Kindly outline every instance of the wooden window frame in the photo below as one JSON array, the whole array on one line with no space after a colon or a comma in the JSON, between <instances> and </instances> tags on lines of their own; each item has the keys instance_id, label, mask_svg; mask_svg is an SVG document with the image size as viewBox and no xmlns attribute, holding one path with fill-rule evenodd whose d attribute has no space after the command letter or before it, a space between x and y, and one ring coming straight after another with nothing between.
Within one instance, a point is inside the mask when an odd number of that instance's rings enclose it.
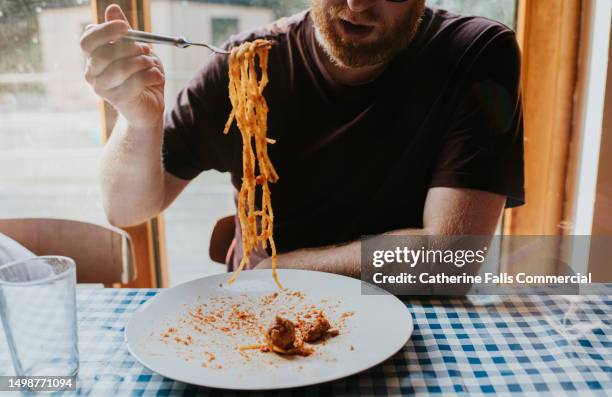
<instances>
[{"instance_id":1,"label":"wooden window frame","mask_svg":"<svg viewBox=\"0 0 612 397\"><path fill-rule=\"evenodd\" d=\"M522 88L525 130L525 173L526 205L506 212L504 220L504 234L523 235L564 235L569 213L567 202L575 195L575 188L571 180L571 160L572 124L578 65L579 43L583 0L519 0L517 20L517 36L522 52Z\"/></svg>"},{"instance_id":2,"label":"wooden window frame","mask_svg":"<svg viewBox=\"0 0 612 397\"><path fill-rule=\"evenodd\" d=\"M612 235L612 61L609 60L612 55L612 28L610 34L608 56L607 79L603 109L602 131L599 154L598 170L596 186L596 191L592 229L592 235Z\"/></svg>"},{"instance_id":3,"label":"wooden window frame","mask_svg":"<svg viewBox=\"0 0 612 397\"><path fill-rule=\"evenodd\" d=\"M584 121L589 84L607 84L603 82L590 82L589 67L593 59L591 38L596 10L596 0L519 0L517 20L517 37L523 53L522 66L523 70L522 89L524 105L525 143L526 205L506 212L504 223L504 234L534 235L597 234L601 230L597 224L590 226L576 228L576 206L580 192L579 177L581 156L590 154L581 152L587 130L602 129L600 148L592 154L599 157L598 174L595 184L598 192L607 189L601 184L609 182L610 156L604 153L610 141L610 111L604 114L603 124L599 126L585 125ZM612 103L609 62L606 104ZM594 211L600 208L596 201ZM591 220L596 223L598 216Z\"/></svg>"},{"instance_id":4,"label":"wooden window frame","mask_svg":"<svg viewBox=\"0 0 612 397\"><path fill-rule=\"evenodd\" d=\"M135 253L137 278L128 284L116 284L115 287L143 288L163 288L168 286L168 279L165 237L165 226L162 214L140 225L124 229L130 234ZM105 10L109 4L118 4L122 8L134 29L150 31L150 0L92 0L91 4L94 23L103 22ZM110 136L117 120L117 111L106 101L101 100L100 106L103 136L105 142Z\"/></svg>"},{"instance_id":5,"label":"wooden window frame","mask_svg":"<svg viewBox=\"0 0 612 397\"><path fill-rule=\"evenodd\" d=\"M612 5L606 0L591 0L586 2L583 18L584 23L577 94L578 100L575 127L578 133L574 157L576 165L573 177L581 194L575 198L572 208L576 220L574 228L577 234L612 235L612 88L612 63L609 59L612 55Z\"/></svg>"},{"instance_id":6,"label":"wooden window frame","mask_svg":"<svg viewBox=\"0 0 612 397\"><path fill-rule=\"evenodd\" d=\"M603 96L601 130L598 159L598 169L596 177L593 207L593 216L590 229L593 236L612 236L612 230L612 58L612 28L610 18L607 23L608 35L608 45L606 79ZM595 242L591 242L591 249L589 257L588 270L592 275L594 282L608 283L612 282L612 271L609 265L609 254L610 250L606 245L607 238L601 239L594 237ZM603 241L598 250L596 240ZM605 13L601 21L605 19ZM608 13L612 12L609 8Z\"/></svg>"},{"instance_id":7,"label":"wooden window frame","mask_svg":"<svg viewBox=\"0 0 612 397\"><path fill-rule=\"evenodd\" d=\"M518 38L523 51L523 92L525 115L525 161L527 206L506 212L504 223L504 234L543 235L584 235L578 240L565 239L565 246L551 247L550 257L565 258L575 271L590 272L595 282L610 282L610 272L608 268L609 250L598 236L610 236L612 232L612 107L612 62L603 63L612 55L612 31L610 27L610 9L602 6L600 0L519 0ZM558 274L561 270L550 264L540 263L537 269L525 267L502 270L516 273L520 271L542 274ZM595 49L594 42L601 39L603 32L609 36L608 54L603 54L599 45ZM587 256L581 246L588 243Z\"/></svg>"}]
</instances>

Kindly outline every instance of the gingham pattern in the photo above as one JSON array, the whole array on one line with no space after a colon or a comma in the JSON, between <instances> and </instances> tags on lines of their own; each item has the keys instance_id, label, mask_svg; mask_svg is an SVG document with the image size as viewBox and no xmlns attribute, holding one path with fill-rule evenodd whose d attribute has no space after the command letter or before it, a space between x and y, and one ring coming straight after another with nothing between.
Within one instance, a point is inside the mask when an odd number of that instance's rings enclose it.
<instances>
[{"instance_id":1,"label":"gingham pattern","mask_svg":"<svg viewBox=\"0 0 612 397\"><path fill-rule=\"evenodd\" d=\"M415 330L408 344L397 355L377 367L346 379L317 386L266 393L275 396L351 396L416 395L422 396L483 395L612 396L612 286L608 295L583 297L581 303L569 303L566 298L557 296L534 296L490 299L486 297L475 299L415 299L407 301L415 322ZM159 292L155 290L79 288L78 294L80 370L77 382L79 395L128 396L262 395L262 393L240 393L201 388L170 380L151 372L135 361L128 352L124 340L124 327L132 312ZM0 340L0 374L11 374L10 357L4 340ZM595 327L584 327L592 322Z\"/></svg>"}]
</instances>

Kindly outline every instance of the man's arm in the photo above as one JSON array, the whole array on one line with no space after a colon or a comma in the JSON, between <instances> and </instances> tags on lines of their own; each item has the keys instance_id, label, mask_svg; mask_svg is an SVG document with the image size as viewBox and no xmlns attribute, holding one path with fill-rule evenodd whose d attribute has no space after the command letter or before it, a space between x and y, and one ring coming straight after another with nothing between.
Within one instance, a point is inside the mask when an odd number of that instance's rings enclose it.
<instances>
[{"instance_id":1,"label":"man's arm","mask_svg":"<svg viewBox=\"0 0 612 397\"><path fill-rule=\"evenodd\" d=\"M506 200L505 196L482 191L468 189L437 187L429 190L425 203L423 225L423 229L403 229L389 232L385 234L402 235L490 235L494 233ZM343 245L297 250L277 256L277 264L279 268L308 269L342 274L359 278L361 262L361 254L360 241L358 240ZM257 268L269 268L271 263L269 258L258 264Z\"/></svg>"},{"instance_id":2,"label":"man's arm","mask_svg":"<svg viewBox=\"0 0 612 397\"><path fill-rule=\"evenodd\" d=\"M144 129L129 127L121 118L105 147L101 165L103 201L108 220L111 224L121 227L126 227L139 224L154 216L168 207L187 185L189 181L178 178L164 171L161 156L161 149L163 136L162 131L163 126L161 120L157 126Z\"/></svg>"},{"instance_id":3,"label":"man's arm","mask_svg":"<svg viewBox=\"0 0 612 397\"><path fill-rule=\"evenodd\" d=\"M159 58L146 45L123 39L130 28L128 20L118 5L110 5L105 12L105 22L95 25L89 25L79 41L87 60L87 64L84 77L96 93L115 107L121 117L104 151L101 167L102 191L103 202L107 217L111 224L122 227L139 224L154 216L167 207L188 183L165 172L161 161L161 150L163 138L164 88L165 78L163 66Z\"/></svg>"}]
</instances>

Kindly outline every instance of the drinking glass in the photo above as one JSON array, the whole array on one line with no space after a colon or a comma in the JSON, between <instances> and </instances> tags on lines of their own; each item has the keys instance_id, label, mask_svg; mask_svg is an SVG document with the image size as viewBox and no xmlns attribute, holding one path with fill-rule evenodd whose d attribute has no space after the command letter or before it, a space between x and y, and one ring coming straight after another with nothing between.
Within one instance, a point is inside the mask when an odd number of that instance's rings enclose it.
<instances>
[{"instance_id":1,"label":"drinking glass","mask_svg":"<svg viewBox=\"0 0 612 397\"><path fill-rule=\"evenodd\" d=\"M76 268L73 259L57 256L42 256L14 262L0 266L0 315L7 339L15 371L17 376L72 376L76 374L79 367L76 310Z\"/></svg>"}]
</instances>

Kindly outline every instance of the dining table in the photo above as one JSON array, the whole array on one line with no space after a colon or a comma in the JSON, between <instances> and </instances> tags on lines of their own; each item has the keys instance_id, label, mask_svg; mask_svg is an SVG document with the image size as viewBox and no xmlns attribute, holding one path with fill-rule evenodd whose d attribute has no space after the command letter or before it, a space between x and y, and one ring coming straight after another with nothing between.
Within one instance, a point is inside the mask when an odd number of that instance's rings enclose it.
<instances>
[{"instance_id":1,"label":"dining table","mask_svg":"<svg viewBox=\"0 0 612 397\"><path fill-rule=\"evenodd\" d=\"M542 295L490 295L440 298L436 297L410 297L403 299L413 318L414 330L407 344L395 355L373 368L346 378L313 386L264 392L232 391L195 386L168 379L144 367L129 353L124 336L125 327L132 314L165 289L116 289L79 286L77 290L78 341L80 364L75 391L48 393L44 395L109 396L239 396L243 395L306 396L469 396L475 395L500 396L612 396L612 285L603 294L583 296ZM0 331L0 375L14 375L4 333ZM371 348L376 349L377 341L372 339ZM384 338L385 330L381 328L379 337ZM8 396L17 394L4 392Z\"/></svg>"}]
</instances>

